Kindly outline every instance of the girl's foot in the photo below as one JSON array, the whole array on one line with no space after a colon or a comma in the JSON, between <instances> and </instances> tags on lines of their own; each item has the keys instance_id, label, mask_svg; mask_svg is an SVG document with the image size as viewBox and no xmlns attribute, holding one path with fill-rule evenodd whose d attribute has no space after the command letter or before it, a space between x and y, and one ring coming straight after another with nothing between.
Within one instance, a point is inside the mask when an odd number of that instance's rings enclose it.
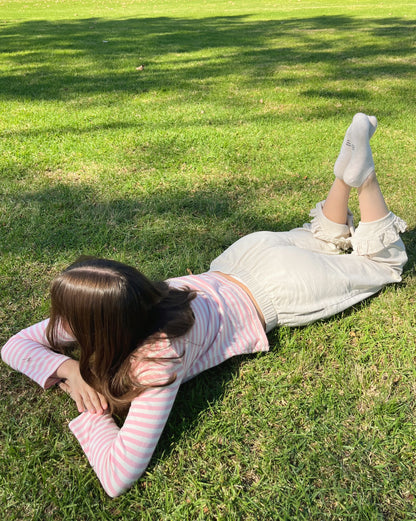
<instances>
[{"instance_id":1,"label":"girl's foot","mask_svg":"<svg viewBox=\"0 0 416 521\"><path fill-rule=\"evenodd\" d=\"M377 128L377 119L373 116L368 116L362 113L357 113L354 117L352 123L346 132L342 146L338 157L334 166L334 175L350 186L359 187L368 176L374 169L374 165L369 141Z\"/></svg>"}]
</instances>

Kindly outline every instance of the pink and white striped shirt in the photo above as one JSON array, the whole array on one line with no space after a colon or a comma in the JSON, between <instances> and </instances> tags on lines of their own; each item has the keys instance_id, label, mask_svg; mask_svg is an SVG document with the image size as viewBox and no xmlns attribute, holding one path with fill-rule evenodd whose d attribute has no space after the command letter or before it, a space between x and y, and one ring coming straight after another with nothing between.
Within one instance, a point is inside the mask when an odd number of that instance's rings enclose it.
<instances>
[{"instance_id":1,"label":"pink and white striped shirt","mask_svg":"<svg viewBox=\"0 0 416 521\"><path fill-rule=\"evenodd\" d=\"M110 414L98 415L85 412L70 422L69 426L81 445L105 490L112 497L118 496L131 486L145 471L169 416L180 384L235 355L269 350L268 340L253 304L245 292L239 287L218 274L210 272L199 275L194 275L168 280L169 285L180 288L185 286L197 292L197 296L191 303L196 322L187 334L171 341L165 338L150 346L140 347L148 356L173 358L165 362L140 362L133 354L131 358L131 376L141 383L163 384L174 373L177 379L169 386L149 388L132 401L126 420L120 429ZM6 363L30 377L45 389L60 381L53 376L57 369L68 357L50 351L45 335L48 319L20 332L9 340L2 349L2 358Z\"/></svg>"}]
</instances>

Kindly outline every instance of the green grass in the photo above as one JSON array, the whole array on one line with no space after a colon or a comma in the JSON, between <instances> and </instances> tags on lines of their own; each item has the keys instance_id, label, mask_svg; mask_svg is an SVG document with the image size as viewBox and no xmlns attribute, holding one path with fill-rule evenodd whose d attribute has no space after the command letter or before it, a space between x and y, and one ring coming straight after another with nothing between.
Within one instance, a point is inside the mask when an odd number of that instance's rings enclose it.
<instances>
[{"instance_id":1,"label":"green grass","mask_svg":"<svg viewBox=\"0 0 416 521\"><path fill-rule=\"evenodd\" d=\"M351 116L358 111L377 114L380 129L371 141L381 183L390 208L408 222L409 230L403 237L410 255L403 282L339 317L303 328L278 330L270 334L271 353L234 359L184 385L147 473L128 493L114 500L107 498L66 423L76 415L75 405L57 390L43 391L23 376L0 365L0 512L5 520L277 520L416 520L415 447L415 325L416 199L414 187L415 143L415 6L410 2L273 1L80 1L0 1L0 345L20 329L48 315L48 281L82 252L110 257L136 265L151 277L177 276L206 270L212 258L243 234L262 229L282 230L301 224L316 201L323 198L332 179L332 166Z\"/></svg>"}]
</instances>

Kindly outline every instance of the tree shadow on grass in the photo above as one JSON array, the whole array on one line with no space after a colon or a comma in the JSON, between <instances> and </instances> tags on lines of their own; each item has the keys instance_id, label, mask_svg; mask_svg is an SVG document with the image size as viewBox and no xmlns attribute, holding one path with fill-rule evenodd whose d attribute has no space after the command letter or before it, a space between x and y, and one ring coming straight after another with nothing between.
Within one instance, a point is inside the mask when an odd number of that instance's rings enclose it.
<instances>
[{"instance_id":1,"label":"tree shadow on grass","mask_svg":"<svg viewBox=\"0 0 416 521\"><path fill-rule=\"evenodd\" d=\"M150 262L153 257L175 255L179 257L189 250L206 257L207 268L214 252L222 250L242 235L259 230L284 230L301 224L295 214L280 216L278 207L274 216L256 215L247 210L256 198L255 190L249 189L242 185L235 187L225 180L212 183L203 188L190 191L187 187L168 186L164 189L158 187L155 192L138 197L117 198L103 200L94 186L58 183L40 190L12 195L6 202L8 209L0 219L0 251L11 255L32 253L35 257L45 259L72 252L97 254L112 248L117 252L123 252L129 256L146 254ZM276 180L269 190L287 194L299 188L299 177L282 181Z\"/></svg>"},{"instance_id":2,"label":"tree shadow on grass","mask_svg":"<svg viewBox=\"0 0 416 521\"><path fill-rule=\"evenodd\" d=\"M404 277L407 277L408 275L415 274L416 268L416 228L408 230L402 234L402 239L405 245L408 257L408 261L404 269Z\"/></svg>"},{"instance_id":3,"label":"tree shadow on grass","mask_svg":"<svg viewBox=\"0 0 416 521\"><path fill-rule=\"evenodd\" d=\"M229 76L231 71L241 73L241 81L248 86L265 85L281 86L304 85L304 76L293 74L299 66L312 70L315 64L324 64L327 81L350 78L352 83L359 78L373 79L380 76L398 78L414 74L416 65L410 58L414 52L413 35L416 21L398 17L363 19L341 15L275 20L257 20L249 16L228 16L191 19L163 17L153 18L61 20L54 22L45 20L5 23L0 27L1 49L10 64L9 72L3 72L0 78L0 90L2 97L57 100L111 92L142 93L155 90L161 92L165 89L181 93L214 86L219 78ZM306 96L342 97L347 100L368 95L360 87L347 89L340 92L329 88L317 89L308 86L301 93ZM398 88L402 96L410 93ZM143 70L135 70L142 64ZM222 50L221 60L218 52Z\"/></svg>"}]
</instances>

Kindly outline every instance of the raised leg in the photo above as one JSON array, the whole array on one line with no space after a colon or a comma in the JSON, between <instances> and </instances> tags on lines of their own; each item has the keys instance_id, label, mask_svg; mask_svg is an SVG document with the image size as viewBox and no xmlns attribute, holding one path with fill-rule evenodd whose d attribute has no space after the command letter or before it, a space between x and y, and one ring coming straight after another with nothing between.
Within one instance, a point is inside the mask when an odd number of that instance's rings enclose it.
<instances>
[{"instance_id":1,"label":"raised leg","mask_svg":"<svg viewBox=\"0 0 416 521\"><path fill-rule=\"evenodd\" d=\"M373 171L358 190L359 203L362 222L371 222L376 221L386 216L389 212L380 188L375 172Z\"/></svg>"},{"instance_id":2,"label":"raised leg","mask_svg":"<svg viewBox=\"0 0 416 521\"><path fill-rule=\"evenodd\" d=\"M333 222L341 224L346 224L347 222L348 202L351 189L345 182L338 178L335 178L327 197L323 206L323 212L326 217Z\"/></svg>"},{"instance_id":3,"label":"raised leg","mask_svg":"<svg viewBox=\"0 0 416 521\"><path fill-rule=\"evenodd\" d=\"M335 164L334 171L336 177L323 207L323 213L331 221L342 224L347 222L348 203L351 187L357 187L362 222L371 222L381 219L389 213L378 183L374 168L374 163L370 144L370 140L377 127L377 119L373 116L369 116L359 113L354 116L352 123L346 133L339 156Z\"/></svg>"}]
</instances>

